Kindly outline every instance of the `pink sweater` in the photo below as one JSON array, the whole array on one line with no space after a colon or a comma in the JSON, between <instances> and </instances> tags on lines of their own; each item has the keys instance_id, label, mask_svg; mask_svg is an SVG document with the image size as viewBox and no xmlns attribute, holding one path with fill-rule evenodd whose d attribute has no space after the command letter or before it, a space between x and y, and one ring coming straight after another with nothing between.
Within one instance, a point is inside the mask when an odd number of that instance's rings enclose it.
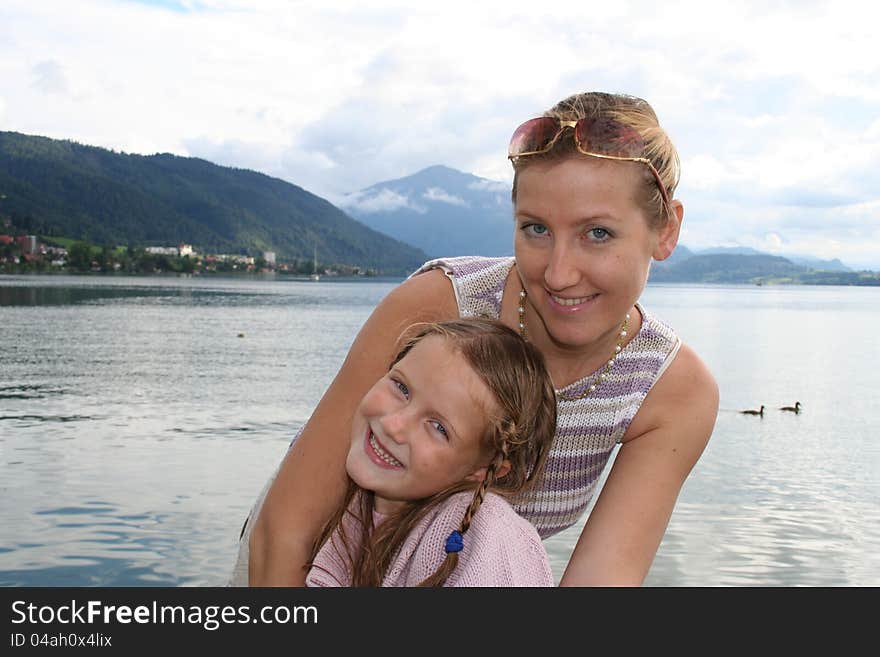
<instances>
[{"instance_id":1,"label":"pink sweater","mask_svg":"<svg viewBox=\"0 0 880 657\"><path fill-rule=\"evenodd\" d=\"M454 587L553 587L554 581L547 554L536 530L530 523L518 515L503 497L489 493L475 515L470 528L464 535L464 548L459 554L459 562L444 586ZM472 491L455 494L420 521L410 534L393 560L382 584L386 587L405 587L416 586L433 573L445 558L445 540L458 527L465 511L473 497ZM306 579L306 587L334 587L350 585L350 571L334 544L341 544L335 532L320 550ZM376 523L381 522L381 516L376 515ZM358 534L349 530L349 536Z\"/></svg>"}]
</instances>

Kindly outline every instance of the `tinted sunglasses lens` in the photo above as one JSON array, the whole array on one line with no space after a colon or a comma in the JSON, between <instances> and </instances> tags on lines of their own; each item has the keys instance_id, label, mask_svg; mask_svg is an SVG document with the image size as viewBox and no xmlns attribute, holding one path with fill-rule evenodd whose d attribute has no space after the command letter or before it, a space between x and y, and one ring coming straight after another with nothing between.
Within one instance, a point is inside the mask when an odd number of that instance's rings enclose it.
<instances>
[{"instance_id":1,"label":"tinted sunglasses lens","mask_svg":"<svg viewBox=\"0 0 880 657\"><path fill-rule=\"evenodd\" d=\"M644 142L637 130L613 120L600 118L593 120L581 119L575 127L575 136L581 149L588 152L611 156L636 158L643 157L644 147Z\"/></svg>"},{"instance_id":2,"label":"tinted sunglasses lens","mask_svg":"<svg viewBox=\"0 0 880 657\"><path fill-rule=\"evenodd\" d=\"M529 120L517 128L510 141L508 152L509 157L517 156L526 153L531 153L544 150L547 146L559 132L559 122L555 119L547 117L542 117Z\"/></svg>"}]
</instances>

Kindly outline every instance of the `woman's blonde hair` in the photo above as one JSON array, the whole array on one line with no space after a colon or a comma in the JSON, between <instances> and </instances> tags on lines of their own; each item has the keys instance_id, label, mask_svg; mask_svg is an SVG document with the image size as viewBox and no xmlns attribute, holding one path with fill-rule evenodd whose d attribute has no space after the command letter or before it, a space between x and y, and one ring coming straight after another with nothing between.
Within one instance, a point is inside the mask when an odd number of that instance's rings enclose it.
<instances>
[{"instance_id":1,"label":"woman's blonde hair","mask_svg":"<svg viewBox=\"0 0 880 657\"><path fill-rule=\"evenodd\" d=\"M600 92L587 92L569 96L545 112L544 116L573 121L585 118L609 118L637 130L644 142L643 156L652 162L667 190L669 198L673 197L680 179L680 160L677 150L666 132L660 125L656 114L648 102L635 96ZM644 183L640 200L652 226L659 227L665 225L671 209L666 207L656 181L648 168L642 165ZM534 162L580 156L573 139L562 136L547 153L516 158L512 161L514 172L512 199L515 207L519 173Z\"/></svg>"},{"instance_id":2,"label":"woman's blonde hair","mask_svg":"<svg viewBox=\"0 0 880 657\"><path fill-rule=\"evenodd\" d=\"M353 586L380 586L397 551L420 520L434 508L457 492L473 489L474 495L457 530L465 535L488 490L504 495L512 495L526 490L542 472L556 429L556 396L542 354L513 330L495 319L469 318L436 323L421 323L411 326L392 366L405 357L418 342L431 335L440 336L462 355L492 393L496 403L496 413L486 419L486 428L480 442L485 452L492 455L483 481L458 483L425 499L406 504L377 527L373 525L374 495L360 488L349 478L344 502L323 529L313 546L311 561L337 528L342 545L334 545L340 555L349 562ZM450 552L434 574L422 582L420 586L440 586L448 579L458 562L458 552ZM356 540L347 534L344 519L348 513L361 530ZM498 474L506 460L510 466L506 473Z\"/></svg>"}]
</instances>

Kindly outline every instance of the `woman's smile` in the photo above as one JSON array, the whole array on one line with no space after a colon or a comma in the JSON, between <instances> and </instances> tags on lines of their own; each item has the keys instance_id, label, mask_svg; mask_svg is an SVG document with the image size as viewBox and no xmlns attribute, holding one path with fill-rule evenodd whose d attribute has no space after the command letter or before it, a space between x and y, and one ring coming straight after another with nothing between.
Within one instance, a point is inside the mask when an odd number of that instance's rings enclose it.
<instances>
[{"instance_id":1,"label":"woman's smile","mask_svg":"<svg viewBox=\"0 0 880 657\"><path fill-rule=\"evenodd\" d=\"M552 309L558 312L570 314L577 312L586 308L591 305L599 297L598 293L586 296L578 297L566 296L568 297L559 296L546 292L550 302L549 304Z\"/></svg>"}]
</instances>

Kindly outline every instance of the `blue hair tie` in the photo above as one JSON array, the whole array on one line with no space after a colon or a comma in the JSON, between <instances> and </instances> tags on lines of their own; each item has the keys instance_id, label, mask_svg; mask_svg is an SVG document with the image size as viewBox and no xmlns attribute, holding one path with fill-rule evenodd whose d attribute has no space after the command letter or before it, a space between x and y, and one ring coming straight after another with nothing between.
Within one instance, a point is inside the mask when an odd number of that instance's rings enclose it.
<instances>
[{"instance_id":1,"label":"blue hair tie","mask_svg":"<svg viewBox=\"0 0 880 657\"><path fill-rule=\"evenodd\" d=\"M462 535L459 531L455 530L446 538L445 549L446 553L460 552L463 548L463 539Z\"/></svg>"}]
</instances>

